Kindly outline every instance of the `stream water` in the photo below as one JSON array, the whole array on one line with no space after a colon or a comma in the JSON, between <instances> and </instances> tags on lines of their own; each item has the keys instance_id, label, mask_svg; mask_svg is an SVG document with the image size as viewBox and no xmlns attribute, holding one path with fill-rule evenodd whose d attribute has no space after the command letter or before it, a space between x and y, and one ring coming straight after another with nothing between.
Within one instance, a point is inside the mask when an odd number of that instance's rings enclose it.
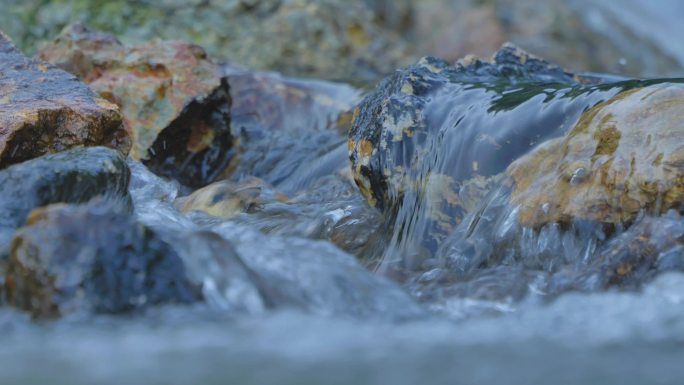
<instances>
[{"instance_id":1,"label":"stream water","mask_svg":"<svg viewBox=\"0 0 684 385\"><path fill-rule=\"evenodd\" d=\"M139 314L116 316L74 314L57 321L33 322L27 314L0 307L0 384L279 384L480 384L484 383L565 384L680 384L684 375L684 273L673 271L639 277L639 284L608 288L589 278L566 285L576 277L554 276L565 266L594 268L593 260L630 237L629 228L647 222L650 213L642 213L636 221L609 229L580 220L563 229L549 224L533 230L512 222L517 207L505 204L511 193L497 179L513 162L546 141L565 135L588 109L626 90L672 80L645 82L608 78L604 84L508 84L455 81L429 94L421 108L430 131L427 139L406 144L400 156L385 159L388 170L407 164L415 165L402 176L412 185L390 185L384 212L369 206L352 181L347 150L347 133L334 127L339 114L361 101L360 93L348 86L263 74L265 80L314 91L323 107L312 113L309 105L265 105L262 114L235 117L248 147L230 181L258 191L257 203L235 216L223 217L181 208L191 190L152 174L142 163L129 160L132 176L130 188L137 220L155 230L174 247L184 261L190 279L202 285L203 305L154 307ZM628 22L649 2L633 0L625 10L605 2L600 6ZM668 235L684 235L684 220L672 212L661 218ZM442 195L445 184L470 198L455 207ZM264 121L278 109L287 120ZM231 75L238 89L243 73L236 70ZM681 254L681 244L658 251ZM662 16L662 9L649 9L654 18ZM449 175L451 182L440 181L435 175ZM279 128L263 138L261 130ZM658 246L671 240L653 237ZM286 201L277 199L279 192L289 197ZM449 213L448 226L439 222Z\"/></svg>"}]
</instances>

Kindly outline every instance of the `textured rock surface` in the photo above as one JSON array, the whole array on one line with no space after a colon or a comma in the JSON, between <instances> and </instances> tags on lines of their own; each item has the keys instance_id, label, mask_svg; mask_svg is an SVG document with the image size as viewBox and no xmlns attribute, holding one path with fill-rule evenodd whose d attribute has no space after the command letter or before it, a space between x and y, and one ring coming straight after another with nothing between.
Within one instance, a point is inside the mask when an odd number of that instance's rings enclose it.
<instances>
[{"instance_id":1,"label":"textured rock surface","mask_svg":"<svg viewBox=\"0 0 684 385\"><path fill-rule=\"evenodd\" d=\"M65 150L77 146L108 146L127 154L130 147L130 138L125 128L117 106L99 97L75 77L49 64L26 57L0 32L0 168L46 154Z\"/></svg>"},{"instance_id":2,"label":"textured rock surface","mask_svg":"<svg viewBox=\"0 0 684 385\"><path fill-rule=\"evenodd\" d=\"M34 318L46 318L62 316L78 311L91 311L103 313L117 313L141 309L149 305L164 303L190 303L199 300L198 289L189 283L185 275L183 262L170 246L157 237L154 232L135 222L131 215L98 202L83 206L54 205L32 211L26 227L21 228L14 238L5 282L9 303L31 313Z\"/></svg>"},{"instance_id":3,"label":"textured rock surface","mask_svg":"<svg viewBox=\"0 0 684 385\"><path fill-rule=\"evenodd\" d=\"M383 220L377 211L367 206L354 187L352 182L337 175L331 175L317 180L310 186L292 197L287 196L260 180L253 178L237 183L226 181L216 182L197 191L186 197L176 199L174 204L180 211L196 217L200 212L208 215L255 228L266 234L329 240L341 249L357 256L364 265L372 266L383 241L378 232Z\"/></svg>"},{"instance_id":4,"label":"textured rock surface","mask_svg":"<svg viewBox=\"0 0 684 385\"><path fill-rule=\"evenodd\" d=\"M143 159L147 165L160 174L173 177L190 186L201 186L213 181L228 165L233 156L234 141L230 133L230 98L227 84L222 75L222 68L208 59L203 49L192 44L172 41L154 41L143 45L126 47L113 36L89 30L82 25L77 24L66 28L58 38L39 52L38 56L76 74L101 95L120 106L125 121L132 133L133 141L132 156L137 159Z\"/></svg>"},{"instance_id":5,"label":"textured rock surface","mask_svg":"<svg viewBox=\"0 0 684 385\"><path fill-rule=\"evenodd\" d=\"M511 165L507 172L516 181L511 203L520 206L520 220L524 226L539 227L547 223L587 220L616 224L631 222L641 210L658 215L670 209L683 210L684 152L684 84L663 83L624 92L586 112L575 126L565 137L546 143Z\"/></svg>"},{"instance_id":6,"label":"textured rock surface","mask_svg":"<svg viewBox=\"0 0 684 385\"><path fill-rule=\"evenodd\" d=\"M55 154L51 154L12 166L0 172L0 210L3 214L0 218L0 254L5 254L12 235L17 227L21 226L32 209L53 203L63 202L68 203L78 203L85 202L97 196L105 196L118 200L126 201L130 174L124 158L117 151L100 147L92 147L71 150Z\"/></svg>"}]
</instances>

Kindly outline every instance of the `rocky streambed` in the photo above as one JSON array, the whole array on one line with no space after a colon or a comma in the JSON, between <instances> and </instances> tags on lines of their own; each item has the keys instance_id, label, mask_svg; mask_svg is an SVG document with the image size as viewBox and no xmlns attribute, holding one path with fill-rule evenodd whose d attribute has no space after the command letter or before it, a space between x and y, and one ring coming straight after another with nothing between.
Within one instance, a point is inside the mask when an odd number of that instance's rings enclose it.
<instances>
[{"instance_id":1,"label":"rocky streambed","mask_svg":"<svg viewBox=\"0 0 684 385\"><path fill-rule=\"evenodd\" d=\"M684 350L684 189L684 80L673 78L646 80L566 70L507 43L489 60L468 56L453 63L428 56L397 70L366 91L341 83L290 77L221 63L196 44L167 39L125 44L115 36L74 23L28 58L4 34L0 34L0 259L0 379L2 383L230 383L454 383L489 383L505 377L521 383L677 383L683 374L678 358ZM350 55L365 55L365 28L402 24L398 4L394 19L369 18L347 28ZM259 16L301 11L295 1L287 7L261 8Z\"/></svg>"}]
</instances>

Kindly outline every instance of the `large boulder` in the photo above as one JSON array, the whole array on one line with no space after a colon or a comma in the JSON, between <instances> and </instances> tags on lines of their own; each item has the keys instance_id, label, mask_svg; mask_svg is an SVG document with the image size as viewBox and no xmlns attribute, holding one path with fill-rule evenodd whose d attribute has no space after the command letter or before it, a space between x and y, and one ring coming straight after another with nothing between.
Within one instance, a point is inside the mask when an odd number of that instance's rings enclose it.
<instances>
[{"instance_id":1,"label":"large boulder","mask_svg":"<svg viewBox=\"0 0 684 385\"><path fill-rule=\"evenodd\" d=\"M115 150L101 147L75 149L45 156L11 166L0 172L0 210L3 214L0 218L0 255L5 255L12 236L15 230L24 223L31 210L52 203L82 203L98 196L104 196L113 200L127 202L130 173L123 156Z\"/></svg>"},{"instance_id":2,"label":"large boulder","mask_svg":"<svg viewBox=\"0 0 684 385\"><path fill-rule=\"evenodd\" d=\"M34 318L48 318L62 316L81 311L91 311L101 313L119 313L142 309L147 306L164 303L191 303L200 299L199 289L186 278L183 262L171 246L160 239L155 233L144 226L136 223L131 214L97 201L83 206L54 205L35 210L30 216L26 226L20 229L13 240L5 283L9 304L30 312Z\"/></svg>"},{"instance_id":3,"label":"large boulder","mask_svg":"<svg viewBox=\"0 0 684 385\"><path fill-rule=\"evenodd\" d=\"M230 99L228 86L220 66L210 60L202 48L192 44L174 41L155 41L137 46L125 46L111 35L92 31L77 23L65 29L61 35L39 52L39 57L72 72L88 83L91 88L120 107L126 123L132 132L133 144L131 155L136 159L143 159L147 165L160 174L173 177L190 186L201 186L214 180L228 165L234 154L234 141L230 131Z\"/></svg>"},{"instance_id":4,"label":"large boulder","mask_svg":"<svg viewBox=\"0 0 684 385\"><path fill-rule=\"evenodd\" d=\"M78 146L108 146L127 154L130 147L130 138L125 128L117 106L99 97L74 76L47 63L25 57L12 43L7 37L0 32L0 168L47 154L61 151Z\"/></svg>"}]
</instances>

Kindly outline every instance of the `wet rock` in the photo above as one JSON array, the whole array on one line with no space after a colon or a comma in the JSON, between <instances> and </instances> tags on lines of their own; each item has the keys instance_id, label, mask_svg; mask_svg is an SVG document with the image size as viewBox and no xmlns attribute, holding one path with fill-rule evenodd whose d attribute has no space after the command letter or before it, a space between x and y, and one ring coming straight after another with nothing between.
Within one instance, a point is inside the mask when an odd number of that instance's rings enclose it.
<instances>
[{"instance_id":1,"label":"wet rock","mask_svg":"<svg viewBox=\"0 0 684 385\"><path fill-rule=\"evenodd\" d=\"M196 231L187 233L162 234L163 238L169 243L182 259L185 265L188 278L195 286L200 287L203 300L207 305L213 309L236 314L257 314L262 313L273 305L261 292L259 279L257 275L247 267L235 250L232 244L215 233L206 231Z\"/></svg>"},{"instance_id":2,"label":"wet rock","mask_svg":"<svg viewBox=\"0 0 684 385\"><path fill-rule=\"evenodd\" d=\"M684 126L681 121L684 111L684 84L665 83L626 91L584 113L578 123L562 138L546 143L512 164L506 172L513 178L515 185L512 194L512 204L520 208L519 219L524 226L538 228L548 223L567 223L574 220L588 220L610 224L629 224L642 210L657 215L671 209L682 210L684 170L684 151L681 144L684 140Z\"/></svg>"},{"instance_id":3,"label":"wet rock","mask_svg":"<svg viewBox=\"0 0 684 385\"><path fill-rule=\"evenodd\" d=\"M201 299L197 288L186 279L183 262L170 246L164 242L152 231L134 221L130 214L108 207L99 202L83 206L54 205L35 210L31 215L26 226L19 230L14 238L5 283L10 304L30 312L34 318L46 318L57 317L80 311L92 311L100 313L119 313L142 309L150 305L165 303L190 303Z\"/></svg>"},{"instance_id":4,"label":"wet rock","mask_svg":"<svg viewBox=\"0 0 684 385\"><path fill-rule=\"evenodd\" d=\"M617 286L623 288L639 288L658 274L668 271L684 271L684 220L676 211L672 210L662 217L646 217L640 220L623 233L618 235L601 247L597 255L585 264L573 267L567 267L554 274L549 283L548 292L554 294L569 290L594 291L605 289L612 286Z\"/></svg>"},{"instance_id":5,"label":"wet rock","mask_svg":"<svg viewBox=\"0 0 684 385\"><path fill-rule=\"evenodd\" d=\"M563 135L577 120L585 109L613 96L632 84L597 84L611 79L579 77L507 43L489 62L468 56L453 66L436 58L426 58L386 79L362 101L356 111L348 143L355 182L370 205L382 210L396 231L393 236L398 249L410 244L413 250L399 250L413 255L418 261L433 253L445 238L477 204L477 198L482 196L492 183L488 178L503 172L511 162L545 140Z\"/></svg>"},{"instance_id":6,"label":"wet rock","mask_svg":"<svg viewBox=\"0 0 684 385\"><path fill-rule=\"evenodd\" d=\"M634 83L635 87L624 91L586 111L566 135L543 143L510 165L490 192L445 241L437 254L455 280L465 281L485 271L503 266L519 266L548 275L548 283L536 287L541 293L556 294L569 290L596 291L612 287L637 288L661 271L681 268L681 149L683 130L680 120L684 107L684 86L680 83L655 81Z\"/></svg>"},{"instance_id":7,"label":"wet rock","mask_svg":"<svg viewBox=\"0 0 684 385\"><path fill-rule=\"evenodd\" d=\"M497 222L501 220L494 211L482 213L481 222L492 221L489 225L480 223L470 236L455 235L444 246L449 246L445 264L412 277L407 285L413 294L422 300L435 305L448 303L456 299L494 301L493 305L504 305L519 301L528 296L551 299L569 291L596 292L610 289L633 290L641 288L661 273L684 270L684 222L680 214L672 210L662 216L641 216L628 228L607 235L600 227L587 222L564 227L548 225L536 232L529 229L518 229L515 239L511 239L511 229Z\"/></svg>"},{"instance_id":8,"label":"wet rock","mask_svg":"<svg viewBox=\"0 0 684 385\"><path fill-rule=\"evenodd\" d=\"M134 172L131 191L136 207L136 216L138 220L156 231L174 247L185 261L189 277L194 280L198 277L202 277L202 291L208 304L216 304L219 308L240 309L258 313L262 307L266 309L296 309L319 314L359 318L405 319L425 316L424 311L397 285L364 269L352 255L343 252L328 242L305 239L302 235L286 236L277 233L263 234L256 225L237 221L240 215L227 220L194 212L183 215L169 203L169 198L175 194L169 183L147 171L139 164L133 166ZM269 218L264 222L288 223L285 227L299 225L300 229L307 225L307 220L288 219L283 216ZM236 293L248 293L237 298ZM308 196L316 202L317 196ZM360 201L358 194L353 195Z\"/></svg>"},{"instance_id":9,"label":"wet rock","mask_svg":"<svg viewBox=\"0 0 684 385\"><path fill-rule=\"evenodd\" d=\"M365 98L355 112L352 128L349 135L349 152L356 183L371 205L383 209L391 207L406 186L400 186L408 170L421 166L410 161L421 160L413 155L429 145L430 123L440 124L442 122L430 122L427 109L431 97L445 89L463 84L471 84L475 87L477 82L509 82L503 87L511 87L519 82L557 82L570 85L576 84L572 76L561 69L532 57L513 46L505 46L490 64L470 57L452 68L447 62L433 58L426 58L384 80L373 93ZM492 103L491 108L499 100L488 95L481 95L483 100ZM459 113L458 105L453 104L441 108L452 108ZM497 143L486 143L491 147L502 146ZM470 176L481 170L473 170L465 176ZM475 158L468 166L474 167ZM412 181L406 181L407 186Z\"/></svg>"},{"instance_id":10,"label":"wet rock","mask_svg":"<svg viewBox=\"0 0 684 385\"><path fill-rule=\"evenodd\" d=\"M117 151L101 147L92 147L71 150L55 154L46 155L23 163L11 166L0 172L0 210L3 214L0 218L0 254L5 254L10 240L16 228L22 225L31 209L57 202L74 203L86 202L97 196L105 196L114 200L127 201L128 197L127 192L130 174L124 158Z\"/></svg>"},{"instance_id":11,"label":"wet rock","mask_svg":"<svg viewBox=\"0 0 684 385\"><path fill-rule=\"evenodd\" d=\"M25 57L6 36L0 32L0 168L47 154L61 151L78 146L108 146L127 154L130 147L130 138L125 128L117 106L99 97L75 77L49 64Z\"/></svg>"},{"instance_id":12,"label":"wet rock","mask_svg":"<svg viewBox=\"0 0 684 385\"><path fill-rule=\"evenodd\" d=\"M378 251L382 250L383 241L378 232L383 220L377 211L367 206L350 181L344 179L339 175L331 175L317 180L309 187L292 197L287 197L262 181L254 178L238 183L226 181L217 182L175 201L175 206L184 213L199 212L257 229L266 234L329 240L341 249L357 256L364 265L371 266L375 264Z\"/></svg>"},{"instance_id":13,"label":"wet rock","mask_svg":"<svg viewBox=\"0 0 684 385\"><path fill-rule=\"evenodd\" d=\"M287 202L288 198L283 194L276 191L258 178L251 178L238 183L223 181L217 182L196 191L190 195L176 200L175 205L181 212L201 211L214 216L225 218L230 218L242 213L259 211L266 203Z\"/></svg>"},{"instance_id":14,"label":"wet rock","mask_svg":"<svg viewBox=\"0 0 684 385\"><path fill-rule=\"evenodd\" d=\"M228 222L209 225L208 229L221 235L232 243L246 265L258 278L260 290L269 303L278 308L295 308L318 314L357 318L403 320L420 318L426 315L424 310L412 298L393 282L367 271L350 255L339 250L328 242L310 240L297 237L290 237L261 234L244 226ZM292 253L283 250L297 250Z\"/></svg>"},{"instance_id":15,"label":"wet rock","mask_svg":"<svg viewBox=\"0 0 684 385\"><path fill-rule=\"evenodd\" d=\"M234 155L234 140L230 131L230 97L228 87L222 68L208 59L204 50L198 46L177 41L156 41L136 46L125 46L111 35L91 31L79 23L66 28L57 39L43 48L37 56L73 72L89 84L91 88L120 107L126 123L132 132L133 144L131 155L136 159L141 159L157 173L175 178L185 185L196 187L208 184L227 168Z\"/></svg>"}]
</instances>

